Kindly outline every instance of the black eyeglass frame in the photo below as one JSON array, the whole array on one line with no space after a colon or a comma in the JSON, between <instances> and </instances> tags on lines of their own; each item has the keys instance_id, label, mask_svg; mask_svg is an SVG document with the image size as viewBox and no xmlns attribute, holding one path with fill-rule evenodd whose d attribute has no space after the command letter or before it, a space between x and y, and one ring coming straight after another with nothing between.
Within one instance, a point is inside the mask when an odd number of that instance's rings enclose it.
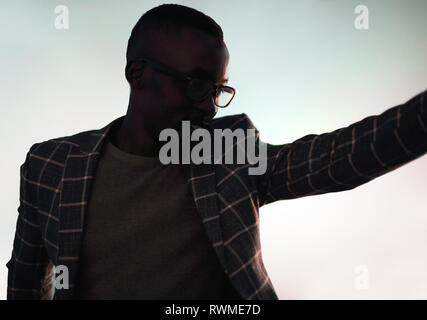
<instances>
[{"instance_id":1,"label":"black eyeglass frame","mask_svg":"<svg viewBox=\"0 0 427 320\"><path fill-rule=\"evenodd\" d=\"M209 80L192 77L187 75L168 66L164 64L151 59L145 57L137 58L132 60L144 62L148 64L155 69L161 72L174 77L180 80L188 82L187 89L186 93L189 98L197 102L204 101L212 92L213 101L216 106L220 108L226 108L231 102L235 96L236 90L229 86L217 85L213 82ZM190 96L189 91L190 86L190 82L195 80L205 82L211 84L211 89L206 92L203 96L197 99ZM216 103L214 98L217 96L222 89L226 89L228 93L232 94L232 96L227 104L223 106L221 106Z\"/></svg>"}]
</instances>

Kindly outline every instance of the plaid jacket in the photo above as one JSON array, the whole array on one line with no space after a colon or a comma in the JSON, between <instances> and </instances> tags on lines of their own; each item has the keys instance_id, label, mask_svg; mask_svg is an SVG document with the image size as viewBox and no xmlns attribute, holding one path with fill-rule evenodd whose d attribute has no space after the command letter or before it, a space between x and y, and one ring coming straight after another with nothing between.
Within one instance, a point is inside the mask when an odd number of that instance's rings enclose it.
<instances>
[{"instance_id":1,"label":"plaid jacket","mask_svg":"<svg viewBox=\"0 0 427 320\"><path fill-rule=\"evenodd\" d=\"M259 208L264 205L279 200L353 189L422 155L427 152L427 114L423 92L403 104L389 109L377 116L369 116L360 121L328 133L307 135L291 143L279 145L267 144L268 157L267 170L263 175L248 175L249 164L196 164L183 165L192 190L196 207L218 259L231 282L244 299L278 299L263 263L261 251L259 229ZM21 166L20 203L11 259L7 262L8 272L8 299L44 299L51 286L52 265L66 265L69 270L69 289L55 290L54 299L72 299L77 272L84 222L95 172L106 136L114 121L122 121L122 116L101 129L87 131L34 144L27 153L25 162ZM246 113L213 119L208 124L208 128L255 129ZM256 130L256 137L259 142L259 134Z\"/></svg>"}]
</instances>

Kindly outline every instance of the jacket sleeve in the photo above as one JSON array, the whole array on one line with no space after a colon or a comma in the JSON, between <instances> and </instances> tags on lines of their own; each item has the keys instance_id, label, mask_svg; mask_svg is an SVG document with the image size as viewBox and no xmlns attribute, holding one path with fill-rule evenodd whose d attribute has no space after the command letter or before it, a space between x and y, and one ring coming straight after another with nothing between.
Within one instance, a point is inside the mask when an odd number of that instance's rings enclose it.
<instances>
[{"instance_id":1,"label":"jacket sleeve","mask_svg":"<svg viewBox=\"0 0 427 320\"><path fill-rule=\"evenodd\" d=\"M267 169L265 174L259 177L258 184L260 206L277 200L297 198L312 195L350 190L403 165L427 152L427 121L426 90L403 104L390 108L379 115L367 117L360 121L334 131L317 135L309 134L291 143L280 145L267 144Z\"/></svg>"},{"instance_id":2,"label":"jacket sleeve","mask_svg":"<svg viewBox=\"0 0 427 320\"><path fill-rule=\"evenodd\" d=\"M18 215L11 259L7 262L8 274L7 299L43 299L45 294L42 290L47 290L48 281L41 282L45 269L48 263L48 258L43 243L40 227L37 216L37 207L35 202L34 195L29 191L34 190L34 182L29 180L28 171L30 154L37 145L36 143L30 149L26 156L26 160L20 167L20 204L18 208Z\"/></svg>"}]
</instances>

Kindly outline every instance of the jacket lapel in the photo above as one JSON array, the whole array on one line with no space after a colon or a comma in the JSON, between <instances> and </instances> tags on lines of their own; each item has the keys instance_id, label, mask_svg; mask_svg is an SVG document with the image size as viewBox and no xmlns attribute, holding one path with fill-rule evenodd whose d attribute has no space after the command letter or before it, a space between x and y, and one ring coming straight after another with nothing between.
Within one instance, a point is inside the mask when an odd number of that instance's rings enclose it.
<instances>
[{"instance_id":1,"label":"jacket lapel","mask_svg":"<svg viewBox=\"0 0 427 320\"><path fill-rule=\"evenodd\" d=\"M203 224L208 237L226 274L227 272L227 268L224 253L223 240L221 230L216 185L216 174L214 164L204 164L196 165L192 163L188 165L183 165L184 170L187 177L187 181L190 185L199 216Z\"/></svg>"},{"instance_id":2,"label":"jacket lapel","mask_svg":"<svg viewBox=\"0 0 427 320\"><path fill-rule=\"evenodd\" d=\"M70 148L66 157L59 201L59 213L58 250L57 265L64 265L68 267L69 277L69 289L61 289L55 293L55 299L71 299L73 294L74 287L78 270L78 264L83 233L84 221L87 211L91 188L103 145L106 137L112 125L122 120L123 116L109 123L108 125L101 129L73 136L70 140Z\"/></svg>"}]
</instances>

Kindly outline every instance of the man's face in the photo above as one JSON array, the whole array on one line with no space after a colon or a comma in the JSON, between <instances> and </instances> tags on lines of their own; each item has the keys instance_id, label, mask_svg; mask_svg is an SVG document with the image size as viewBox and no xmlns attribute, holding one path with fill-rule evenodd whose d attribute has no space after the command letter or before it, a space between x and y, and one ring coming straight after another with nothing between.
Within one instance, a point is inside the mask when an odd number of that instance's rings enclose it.
<instances>
[{"instance_id":1,"label":"man's face","mask_svg":"<svg viewBox=\"0 0 427 320\"><path fill-rule=\"evenodd\" d=\"M156 137L163 128L180 128L182 120L190 120L192 124L211 119L216 114L217 109L210 96L203 101L197 102L190 100L185 93L187 83L171 76L160 72L148 65L143 65L142 72L136 73L141 75L139 79L141 86L131 84L133 93L136 98L137 108L141 109L136 113L142 116L144 127ZM167 34L163 32L155 31L150 32L148 39L150 44L144 56L168 66L189 76L212 81L218 85L225 85L227 80L228 52L226 46L218 44L218 40L213 37L195 29L185 28L178 31ZM132 64L129 69L137 69L139 64Z\"/></svg>"}]
</instances>

